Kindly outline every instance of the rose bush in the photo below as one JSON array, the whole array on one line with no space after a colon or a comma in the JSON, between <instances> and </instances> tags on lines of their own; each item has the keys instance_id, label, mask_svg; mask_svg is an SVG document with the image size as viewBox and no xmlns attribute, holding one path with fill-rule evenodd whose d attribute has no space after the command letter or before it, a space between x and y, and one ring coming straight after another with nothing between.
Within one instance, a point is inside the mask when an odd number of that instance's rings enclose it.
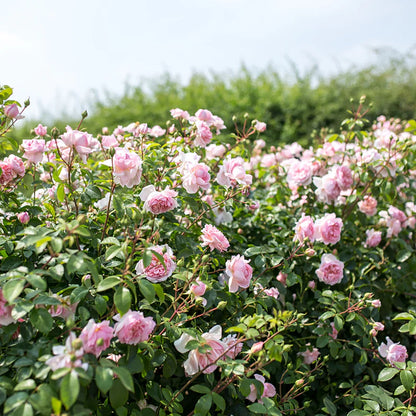
<instances>
[{"instance_id":1,"label":"rose bush","mask_svg":"<svg viewBox=\"0 0 416 416\"><path fill-rule=\"evenodd\" d=\"M1 162L0 225L0 404L4 415L206 415L210 414L329 415L413 414L416 366L409 358L416 347L415 258L416 122L379 118L369 130L363 130L362 103L338 133L323 138L316 148L304 149L298 144L267 148L258 134L268 134L265 124L257 120L236 122L234 133L223 136L224 121L204 108L194 114L174 108L165 129L136 122L96 138L82 130L82 122L62 132L39 124L21 146L8 138L8 132L21 115L18 104L10 100L11 88L0 89Z\"/></svg>"}]
</instances>

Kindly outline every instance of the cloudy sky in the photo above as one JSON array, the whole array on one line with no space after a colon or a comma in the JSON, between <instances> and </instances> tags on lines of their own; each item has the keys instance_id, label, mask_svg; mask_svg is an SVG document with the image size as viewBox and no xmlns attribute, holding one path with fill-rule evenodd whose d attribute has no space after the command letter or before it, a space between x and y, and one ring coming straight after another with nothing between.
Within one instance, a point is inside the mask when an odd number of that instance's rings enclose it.
<instances>
[{"instance_id":1,"label":"cloudy sky","mask_svg":"<svg viewBox=\"0 0 416 416\"><path fill-rule=\"evenodd\" d=\"M416 35L414 20L416 9L416 0L277 0L81 0L61 1L51 0L20 0L3 2L1 9L0 40L1 63L0 70L0 83L14 87L16 99L23 100L30 96L32 104L27 113L27 117L36 117L46 113L57 115L64 113L80 114L92 100L94 89L102 97L105 90L113 94L122 94L127 83L136 85L146 78L156 78L167 71L184 82L196 71L208 74L212 71L226 73L238 70L242 63L254 71L262 69L270 64L283 73L289 72L289 61L294 62L302 70L318 64L323 74L374 61L373 48L392 49L401 53L415 51Z\"/></svg>"}]
</instances>

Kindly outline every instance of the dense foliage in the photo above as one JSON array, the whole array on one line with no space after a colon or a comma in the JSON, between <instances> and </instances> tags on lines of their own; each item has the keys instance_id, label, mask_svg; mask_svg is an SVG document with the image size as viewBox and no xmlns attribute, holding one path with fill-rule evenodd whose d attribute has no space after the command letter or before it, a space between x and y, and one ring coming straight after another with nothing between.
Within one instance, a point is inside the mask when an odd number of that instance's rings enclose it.
<instances>
[{"instance_id":1,"label":"dense foliage","mask_svg":"<svg viewBox=\"0 0 416 416\"><path fill-rule=\"evenodd\" d=\"M78 124L60 131L40 125L19 145L8 133L23 112L11 98L11 88L0 89L0 131L4 153L1 158L0 195L0 404L4 415L233 415L410 415L414 413L416 365L411 359L416 331L415 287L416 161L416 123L378 117L372 126L363 119L367 111L362 99L349 120L343 121L341 134L327 134L310 149L295 143L279 148L265 144L266 124L244 115L226 130L221 118L201 108L193 116L173 105L168 129L132 121L95 137L83 129L85 114Z\"/></svg>"}]
</instances>

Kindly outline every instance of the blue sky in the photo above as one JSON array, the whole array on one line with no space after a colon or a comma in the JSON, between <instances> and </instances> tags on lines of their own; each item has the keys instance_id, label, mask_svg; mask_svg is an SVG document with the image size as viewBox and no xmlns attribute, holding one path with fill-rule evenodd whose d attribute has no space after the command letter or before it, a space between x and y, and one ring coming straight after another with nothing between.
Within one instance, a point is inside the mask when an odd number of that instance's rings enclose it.
<instances>
[{"instance_id":1,"label":"blue sky","mask_svg":"<svg viewBox=\"0 0 416 416\"><path fill-rule=\"evenodd\" d=\"M238 70L242 63L255 72L271 65L284 74L290 72L289 61L293 61L302 70L317 64L323 73L329 73L355 65L362 65L374 60L373 48L392 49L402 53L415 50L416 34L414 19L416 12L416 0L256 0L152 0L72 0L67 2L52 0L19 0L2 3L0 31L0 48L1 58L0 83L14 87L16 98L22 101L30 95L32 104L26 116L36 117L47 112L55 116L65 112L69 114L80 114L92 100L94 90L102 96L104 91L121 95L127 82L133 85L138 84L144 79L156 78L167 71L185 82L194 71L208 74L212 71L226 73Z\"/></svg>"}]
</instances>

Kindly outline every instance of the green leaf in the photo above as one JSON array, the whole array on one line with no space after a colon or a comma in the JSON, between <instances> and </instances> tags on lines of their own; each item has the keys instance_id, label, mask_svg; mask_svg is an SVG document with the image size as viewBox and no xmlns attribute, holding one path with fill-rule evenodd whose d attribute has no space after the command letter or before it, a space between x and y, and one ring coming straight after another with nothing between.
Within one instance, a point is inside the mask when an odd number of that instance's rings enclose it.
<instances>
[{"instance_id":1,"label":"green leaf","mask_svg":"<svg viewBox=\"0 0 416 416\"><path fill-rule=\"evenodd\" d=\"M119 408L125 404L128 398L128 392L119 379L114 380L114 381L109 394L111 406L115 409Z\"/></svg>"},{"instance_id":2,"label":"green leaf","mask_svg":"<svg viewBox=\"0 0 416 416\"><path fill-rule=\"evenodd\" d=\"M49 312L45 309L41 308L36 309L35 307L30 313L30 320L33 325L40 331L45 334L47 334L52 329L53 323L53 319Z\"/></svg>"},{"instance_id":3,"label":"green leaf","mask_svg":"<svg viewBox=\"0 0 416 416\"><path fill-rule=\"evenodd\" d=\"M324 313L318 318L323 321L324 321L334 316L335 314L336 313L332 311L328 311Z\"/></svg>"},{"instance_id":4,"label":"green leaf","mask_svg":"<svg viewBox=\"0 0 416 416\"><path fill-rule=\"evenodd\" d=\"M409 322L409 335L416 335L416 319L414 319Z\"/></svg>"},{"instance_id":5,"label":"green leaf","mask_svg":"<svg viewBox=\"0 0 416 416\"><path fill-rule=\"evenodd\" d=\"M9 397L6 401L4 405L4 414L8 413L13 410L20 406L27 400L28 396L29 395L25 392L18 392Z\"/></svg>"},{"instance_id":6,"label":"green leaf","mask_svg":"<svg viewBox=\"0 0 416 416\"><path fill-rule=\"evenodd\" d=\"M103 394L105 394L109 391L112 386L113 382L113 371L111 368L103 367L97 367L96 370L96 384Z\"/></svg>"},{"instance_id":7,"label":"green leaf","mask_svg":"<svg viewBox=\"0 0 416 416\"><path fill-rule=\"evenodd\" d=\"M403 312L404 313L400 313L397 315L392 319L393 321L398 320L410 320L414 319L414 317L413 315L409 313Z\"/></svg>"},{"instance_id":8,"label":"green leaf","mask_svg":"<svg viewBox=\"0 0 416 416\"><path fill-rule=\"evenodd\" d=\"M402 384L405 388L408 391L412 390L414 382L414 379L412 374L411 371L407 370L404 370L400 372L400 379Z\"/></svg>"},{"instance_id":9,"label":"green leaf","mask_svg":"<svg viewBox=\"0 0 416 416\"><path fill-rule=\"evenodd\" d=\"M119 286L115 292L114 297L115 306L120 314L124 314L130 309L131 305L132 297L130 292L127 288L123 286Z\"/></svg>"},{"instance_id":10,"label":"green leaf","mask_svg":"<svg viewBox=\"0 0 416 416\"><path fill-rule=\"evenodd\" d=\"M198 416L206 416L209 411L211 407L212 403L212 398L211 394L204 394L206 395L200 397L195 406L195 415Z\"/></svg>"},{"instance_id":11,"label":"green leaf","mask_svg":"<svg viewBox=\"0 0 416 416\"><path fill-rule=\"evenodd\" d=\"M18 408L13 412L13 416L33 416L33 409L30 403L24 403L23 405Z\"/></svg>"},{"instance_id":12,"label":"green leaf","mask_svg":"<svg viewBox=\"0 0 416 416\"><path fill-rule=\"evenodd\" d=\"M21 391L28 390L32 390L36 388L36 384L34 380L32 379L26 379L19 383L15 386L14 391Z\"/></svg>"},{"instance_id":13,"label":"green leaf","mask_svg":"<svg viewBox=\"0 0 416 416\"><path fill-rule=\"evenodd\" d=\"M241 380L239 388L240 389L240 393L245 397L249 396L251 391L251 380L245 378Z\"/></svg>"},{"instance_id":14,"label":"green leaf","mask_svg":"<svg viewBox=\"0 0 416 416\"><path fill-rule=\"evenodd\" d=\"M100 292L105 291L119 284L121 280L120 279L120 278L115 276L111 276L101 281L97 286L97 292Z\"/></svg>"},{"instance_id":15,"label":"green leaf","mask_svg":"<svg viewBox=\"0 0 416 416\"><path fill-rule=\"evenodd\" d=\"M133 379L130 373L126 368L122 367L115 367L113 370L117 375L124 386L128 391L134 392L134 386Z\"/></svg>"},{"instance_id":16,"label":"green leaf","mask_svg":"<svg viewBox=\"0 0 416 416\"><path fill-rule=\"evenodd\" d=\"M149 303L153 302L155 298L155 290L153 286L148 280L144 279L139 279L138 282L140 291Z\"/></svg>"},{"instance_id":17,"label":"green leaf","mask_svg":"<svg viewBox=\"0 0 416 416\"><path fill-rule=\"evenodd\" d=\"M407 250L401 250L398 254L396 260L400 263L404 262L410 258L412 254L412 252Z\"/></svg>"},{"instance_id":18,"label":"green leaf","mask_svg":"<svg viewBox=\"0 0 416 416\"><path fill-rule=\"evenodd\" d=\"M259 403L254 403L248 406L247 405L247 409L254 413L259 414L266 414L268 413L266 407L263 405Z\"/></svg>"},{"instance_id":19,"label":"green leaf","mask_svg":"<svg viewBox=\"0 0 416 416\"><path fill-rule=\"evenodd\" d=\"M62 203L65 199L65 193L64 184L62 183L60 183L57 188L56 193L56 194L58 201Z\"/></svg>"},{"instance_id":20,"label":"green leaf","mask_svg":"<svg viewBox=\"0 0 416 416\"><path fill-rule=\"evenodd\" d=\"M122 247L119 247L115 245L111 245L106 251L105 255L105 259L108 261L112 259L122 252Z\"/></svg>"},{"instance_id":21,"label":"green leaf","mask_svg":"<svg viewBox=\"0 0 416 416\"><path fill-rule=\"evenodd\" d=\"M50 214L54 217L56 216L54 207L50 204L46 202L44 202L44 206Z\"/></svg>"},{"instance_id":22,"label":"green leaf","mask_svg":"<svg viewBox=\"0 0 416 416\"><path fill-rule=\"evenodd\" d=\"M202 385L198 384L191 387L191 390L197 392L197 393L206 394L211 394L211 389L204 385Z\"/></svg>"},{"instance_id":23,"label":"green leaf","mask_svg":"<svg viewBox=\"0 0 416 416\"><path fill-rule=\"evenodd\" d=\"M23 279L14 279L7 281L5 285L3 287L3 294L7 301L10 303L19 296L23 289L25 284L25 280Z\"/></svg>"},{"instance_id":24,"label":"green leaf","mask_svg":"<svg viewBox=\"0 0 416 416\"><path fill-rule=\"evenodd\" d=\"M397 368L384 368L380 373L378 377L378 381L384 382L382 381L387 381L393 378L399 371Z\"/></svg>"},{"instance_id":25,"label":"green leaf","mask_svg":"<svg viewBox=\"0 0 416 416\"><path fill-rule=\"evenodd\" d=\"M367 411L361 410L352 410L346 415L349 416L369 416L373 414Z\"/></svg>"},{"instance_id":26,"label":"green leaf","mask_svg":"<svg viewBox=\"0 0 416 416\"><path fill-rule=\"evenodd\" d=\"M77 287L71 292L70 299L71 304L77 303L78 302L85 298L86 295L88 294L89 290L87 287L83 286L78 286L80 287Z\"/></svg>"},{"instance_id":27,"label":"green leaf","mask_svg":"<svg viewBox=\"0 0 416 416\"><path fill-rule=\"evenodd\" d=\"M144 250L142 258L144 268L148 267L150 264L152 260L153 256L152 252L149 250Z\"/></svg>"},{"instance_id":28,"label":"green leaf","mask_svg":"<svg viewBox=\"0 0 416 416\"><path fill-rule=\"evenodd\" d=\"M212 397L214 402L219 409L224 412L226 407L226 403L223 397L218 394L219 393L213 392L212 393Z\"/></svg>"},{"instance_id":29,"label":"green leaf","mask_svg":"<svg viewBox=\"0 0 416 416\"><path fill-rule=\"evenodd\" d=\"M339 331L343 328L344 322L341 316L340 315L336 315L334 318L334 325L336 330Z\"/></svg>"},{"instance_id":30,"label":"green leaf","mask_svg":"<svg viewBox=\"0 0 416 416\"><path fill-rule=\"evenodd\" d=\"M67 410L74 405L78 397L80 389L79 381L77 372L73 370L64 377L61 384L60 391L60 398Z\"/></svg>"},{"instance_id":31,"label":"green leaf","mask_svg":"<svg viewBox=\"0 0 416 416\"><path fill-rule=\"evenodd\" d=\"M323 401L326 409L327 411L331 416L335 416L337 414L337 410L336 407L332 401L326 397L324 397Z\"/></svg>"}]
</instances>

